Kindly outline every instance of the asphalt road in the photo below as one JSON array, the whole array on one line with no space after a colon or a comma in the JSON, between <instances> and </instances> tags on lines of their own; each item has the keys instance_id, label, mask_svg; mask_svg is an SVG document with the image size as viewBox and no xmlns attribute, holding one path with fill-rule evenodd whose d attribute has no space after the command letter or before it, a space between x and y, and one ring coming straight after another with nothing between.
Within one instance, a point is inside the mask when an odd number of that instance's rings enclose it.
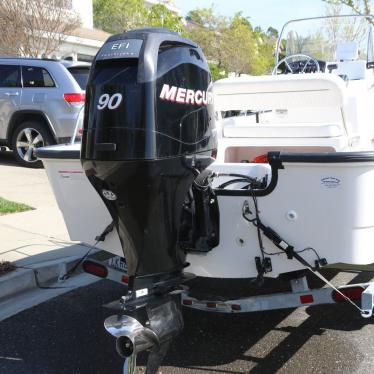
<instances>
[{"instance_id":1,"label":"asphalt road","mask_svg":"<svg viewBox=\"0 0 374 374\"><path fill-rule=\"evenodd\" d=\"M174 343L168 353L161 370L163 374L182 373L372 373L374 365L374 332L373 319L364 319L349 305L331 305L298 309L236 315L216 314L184 309L185 330ZM94 374L121 373L122 359L115 352L114 339L104 331L103 320L113 312L101 306L123 295L121 287L109 281L102 281L63 295L18 314L0 323L0 374ZM140 372L144 372L144 356L140 356Z\"/></svg>"}]
</instances>

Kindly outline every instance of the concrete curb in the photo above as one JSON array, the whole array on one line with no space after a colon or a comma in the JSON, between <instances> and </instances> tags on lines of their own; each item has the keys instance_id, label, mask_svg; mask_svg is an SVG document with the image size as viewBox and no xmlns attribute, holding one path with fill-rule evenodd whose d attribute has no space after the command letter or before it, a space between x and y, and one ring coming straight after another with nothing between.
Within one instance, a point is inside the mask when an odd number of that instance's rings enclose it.
<instances>
[{"instance_id":1,"label":"concrete curb","mask_svg":"<svg viewBox=\"0 0 374 374\"><path fill-rule=\"evenodd\" d=\"M0 300L3 300L12 296L38 287L35 277L35 272L36 272L39 285L43 285L57 281L62 276L74 266L82 257L80 256L69 256L71 257L59 258L59 259L42 262L28 266L24 268L18 268L10 273L0 277ZM81 269L78 267L75 272L74 275L81 273Z\"/></svg>"}]
</instances>

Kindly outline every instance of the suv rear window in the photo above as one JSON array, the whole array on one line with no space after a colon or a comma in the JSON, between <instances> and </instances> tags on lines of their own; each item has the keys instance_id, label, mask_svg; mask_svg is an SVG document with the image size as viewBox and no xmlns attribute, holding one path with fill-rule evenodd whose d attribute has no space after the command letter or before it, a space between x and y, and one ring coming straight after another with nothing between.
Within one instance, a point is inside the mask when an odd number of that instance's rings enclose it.
<instances>
[{"instance_id":1,"label":"suv rear window","mask_svg":"<svg viewBox=\"0 0 374 374\"><path fill-rule=\"evenodd\" d=\"M89 67L85 68L86 67L69 67L71 68L67 68L79 85L82 90L86 90L87 80L88 82L89 70L90 70Z\"/></svg>"},{"instance_id":2,"label":"suv rear window","mask_svg":"<svg viewBox=\"0 0 374 374\"><path fill-rule=\"evenodd\" d=\"M16 65L0 65L0 87L20 87L20 67Z\"/></svg>"},{"instance_id":3,"label":"suv rear window","mask_svg":"<svg viewBox=\"0 0 374 374\"><path fill-rule=\"evenodd\" d=\"M55 87L55 84L52 78L46 69L40 67L28 66L22 66L23 87Z\"/></svg>"}]
</instances>

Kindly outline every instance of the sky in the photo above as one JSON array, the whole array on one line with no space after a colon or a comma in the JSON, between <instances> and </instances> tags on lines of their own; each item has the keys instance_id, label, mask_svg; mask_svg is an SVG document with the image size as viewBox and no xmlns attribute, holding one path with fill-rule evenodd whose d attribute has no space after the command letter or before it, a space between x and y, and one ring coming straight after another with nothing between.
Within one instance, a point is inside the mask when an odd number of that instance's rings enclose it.
<instances>
[{"instance_id":1,"label":"sky","mask_svg":"<svg viewBox=\"0 0 374 374\"><path fill-rule=\"evenodd\" d=\"M326 4L321 0L174 0L175 5L181 10L183 17L187 14L189 10L204 7L209 7L213 3L217 13L227 16L231 16L238 11L242 11L244 16L248 17L253 27L259 26L265 30L270 26L274 27L280 31L284 23L292 19L310 17L324 15L324 11Z\"/></svg>"}]
</instances>

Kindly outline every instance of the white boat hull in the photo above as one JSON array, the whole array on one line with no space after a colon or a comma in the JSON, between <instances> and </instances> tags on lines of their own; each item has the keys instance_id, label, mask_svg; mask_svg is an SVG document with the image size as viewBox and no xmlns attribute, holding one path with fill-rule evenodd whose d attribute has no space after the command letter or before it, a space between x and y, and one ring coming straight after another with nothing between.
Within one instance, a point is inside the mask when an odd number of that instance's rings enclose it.
<instances>
[{"instance_id":1,"label":"white boat hull","mask_svg":"<svg viewBox=\"0 0 374 374\"><path fill-rule=\"evenodd\" d=\"M59 207L63 215L66 226L71 240L83 242L90 245L96 244L96 239L112 221L112 219L105 205L86 177L83 170L79 159L49 159L43 161L50 183L52 187ZM118 234L115 227L112 232L107 235L104 242L98 242L95 246L119 256L123 257L123 253Z\"/></svg>"},{"instance_id":2,"label":"white boat hull","mask_svg":"<svg viewBox=\"0 0 374 374\"><path fill-rule=\"evenodd\" d=\"M370 247L374 240L374 199L372 186L374 186L374 162L326 163L294 163L283 163L284 169L280 169L278 181L274 190L268 195L257 198L261 221L274 230L297 251L310 247L314 248L320 258L326 258L328 263L369 264L374 262L374 250ZM243 204L247 199L253 212L252 198L239 196L219 196L220 220L220 244L207 253L188 253L187 260L191 265L185 270L199 276L217 278L250 278L258 275L254 258L261 255L256 228L242 217ZM84 174L79 159L44 159L44 164L59 206L63 214L71 239L93 244L96 238L112 220L103 202ZM266 164L225 164L213 163L211 169L218 172L240 173L253 176L270 175L270 166ZM285 254L265 255L271 258L273 270L265 276L276 277L280 274L305 268L295 259L289 260ZM121 245L115 228L98 247L115 255L123 256ZM267 253L275 253L281 251L263 235L264 248ZM301 254L312 266L317 258L313 250L306 250ZM214 184L222 183L222 176Z\"/></svg>"},{"instance_id":3,"label":"white boat hull","mask_svg":"<svg viewBox=\"0 0 374 374\"><path fill-rule=\"evenodd\" d=\"M321 258L325 258L329 263L368 264L374 262L374 251L371 247L374 237L374 198L372 186L374 185L374 163L336 164L303 164L284 164L285 169L279 171L279 179L276 187L272 193L258 199L261 220L265 225L270 227L297 250L302 250L308 247L314 248ZM220 231L220 245L206 255L190 254L187 259L190 264L189 271L202 276L220 278L242 278L256 276L257 274L254 258L260 254L256 228L243 219L241 214L244 201L251 198L220 196L219 203L221 216ZM271 256L273 271L266 276L276 277L280 274L304 268L297 260L288 260L285 254ZM211 166L213 170L241 172L246 168L250 168L250 164L224 164ZM272 253L280 251L267 238L263 236L265 251ZM307 250L301 255L313 265L316 257L312 250ZM327 184L331 177L339 181L336 185Z\"/></svg>"}]
</instances>

